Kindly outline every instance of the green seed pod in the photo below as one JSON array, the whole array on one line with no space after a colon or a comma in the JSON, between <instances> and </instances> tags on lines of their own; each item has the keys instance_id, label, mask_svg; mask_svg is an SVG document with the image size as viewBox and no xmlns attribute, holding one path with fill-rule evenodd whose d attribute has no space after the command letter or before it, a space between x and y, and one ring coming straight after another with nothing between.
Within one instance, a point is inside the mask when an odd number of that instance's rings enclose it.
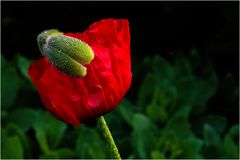
<instances>
[{"instance_id":1,"label":"green seed pod","mask_svg":"<svg viewBox=\"0 0 240 160\"><path fill-rule=\"evenodd\" d=\"M85 67L67 55L63 53L63 52L52 47L44 47L43 50L46 53L49 60L56 68L63 72L67 74L69 74L76 77L84 77L86 74L86 67Z\"/></svg>"},{"instance_id":2,"label":"green seed pod","mask_svg":"<svg viewBox=\"0 0 240 160\"><path fill-rule=\"evenodd\" d=\"M92 49L84 42L78 39L71 37L70 37L63 35L51 35L47 40L47 44L45 45L50 46L56 48L64 53L75 60L81 63L82 64L88 64L93 60L94 56Z\"/></svg>"},{"instance_id":3,"label":"green seed pod","mask_svg":"<svg viewBox=\"0 0 240 160\"><path fill-rule=\"evenodd\" d=\"M38 46L41 52L42 55L43 53L43 46L45 45L47 38L51 35L53 35L62 34L62 33L55 29L50 29L52 30L47 30L40 33L37 37ZM44 54L43 56L45 56Z\"/></svg>"},{"instance_id":4,"label":"green seed pod","mask_svg":"<svg viewBox=\"0 0 240 160\"><path fill-rule=\"evenodd\" d=\"M40 51L41 51L42 55L47 57L49 60L56 68L65 73L76 77L83 77L85 76L87 72L87 68L83 65L89 64L93 59L94 58L94 54L90 46L86 43L78 39L71 37L66 36L64 35L60 32L56 30L50 30L40 33L37 39Z\"/></svg>"}]
</instances>

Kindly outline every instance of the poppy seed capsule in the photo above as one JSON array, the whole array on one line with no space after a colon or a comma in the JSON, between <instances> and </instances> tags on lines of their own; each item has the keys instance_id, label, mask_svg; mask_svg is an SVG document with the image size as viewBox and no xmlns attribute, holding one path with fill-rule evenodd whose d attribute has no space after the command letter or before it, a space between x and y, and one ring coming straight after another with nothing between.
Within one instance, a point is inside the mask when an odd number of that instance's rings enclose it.
<instances>
[{"instance_id":1,"label":"poppy seed capsule","mask_svg":"<svg viewBox=\"0 0 240 160\"><path fill-rule=\"evenodd\" d=\"M47 38L51 35L62 34L62 33L55 29L50 29L52 30L46 30L42 32L37 36L37 40L39 49L40 50L42 55L44 56L46 55L43 55L43 46L45 45L46 41Z\"/></svg>"},{"instance_id":2,"label":"poppy seed capsule","mask_svg":"<svg viewBox=\"0 0 240 160\"><path fill-rule=\"evenodd\" d=\"M89 45L86 43L78 39L71 37L66 36L56 30L49 30L41 33L39 35L37 39L40 51L41 51L42 55L47 57L50 62L59 70L67 74L71 75L75 77L82 77L86 76L87 70L87 69L84 65L88 64L93 60L94 56L93 52Z\"/></svg>"}]
</instances>

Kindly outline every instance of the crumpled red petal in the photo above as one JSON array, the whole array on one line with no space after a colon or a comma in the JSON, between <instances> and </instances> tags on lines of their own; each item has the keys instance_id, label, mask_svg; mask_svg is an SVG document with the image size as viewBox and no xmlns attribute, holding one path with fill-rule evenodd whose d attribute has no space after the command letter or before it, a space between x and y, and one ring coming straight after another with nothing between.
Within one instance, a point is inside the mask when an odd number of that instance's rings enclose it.
<instances>
[{"instance_id":1,"label":"crumpled red petal","mask_svg":"<svg viewBox=\"0 0 240 160\"><path fill-rule=\"evenodd\" d=\"M132 78L130 55L130 37L128 20L124 19L104 19L90 25L89 29L82 33L66 33L65 35L80 39L88 44L94 52L94 60L87 66L87 75L82 78L73 77L59 71L52 65L48 61L46 57L32 63L28 71L28 73L37 89L46 109L59 119L73 125L79 125L83 120L100 116L112 111L117 106L128 90L130 86Z\"/></svg>"}]
</instances>

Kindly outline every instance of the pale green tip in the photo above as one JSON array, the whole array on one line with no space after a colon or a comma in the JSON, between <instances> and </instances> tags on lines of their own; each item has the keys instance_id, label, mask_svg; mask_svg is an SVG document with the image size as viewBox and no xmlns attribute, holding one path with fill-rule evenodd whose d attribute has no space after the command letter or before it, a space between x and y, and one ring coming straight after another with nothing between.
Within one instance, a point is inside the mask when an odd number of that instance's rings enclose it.
<instances>
[{"instance_id":1,"label":"pale green tip","mask_svg":"<svg viewBox=\"0 0 240 160\"><path fill-rule=\"evenodd\" d=\"M39 48L42 54L42 55L46 56L49 60L56 68L65 73L76 77L82 77L86 76L87 72L87 68L83 65L89 64L94 58L94 54L90 46L86 43L78 39L71 37L63 35L62 33L58 31L53 29L54 30L48 30L43 32L39 34L37 39Z\"/></svg>"},{"instance_id":2,"label":"pale green tip","mask_svg":"<svg viewBox=\"0 0 240 160\"><path fill-rule=\"evenodd\" d=\"M50 29L52 30L46 30L40 33L37 37L38 46L41 52L42 55L43 53L43 47L46 43L47 38L51 35L53 35L62 34L62 33L55 29Z\"/></svg>"}]
</instances>

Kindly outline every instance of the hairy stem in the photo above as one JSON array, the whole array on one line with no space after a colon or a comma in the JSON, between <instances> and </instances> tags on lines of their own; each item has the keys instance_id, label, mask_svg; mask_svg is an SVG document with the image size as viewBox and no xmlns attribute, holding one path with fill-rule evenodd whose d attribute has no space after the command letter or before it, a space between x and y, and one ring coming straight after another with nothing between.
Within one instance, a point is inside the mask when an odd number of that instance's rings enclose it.
<instances>
[{"instance_id":1,"label":"hairy stem","mask_svg":"<svg viewBox=\"0 0 240 160\"><path fill-rule=\"evenodd\" d=\"M101 116L97 118L97 120L98 126L101 132L101 133L104 137L106 141L111 152L115 159L121 159L120 155L118 151L118 149L116 145L109 129L103 116Z\"/></svg>"}]
</instances>

